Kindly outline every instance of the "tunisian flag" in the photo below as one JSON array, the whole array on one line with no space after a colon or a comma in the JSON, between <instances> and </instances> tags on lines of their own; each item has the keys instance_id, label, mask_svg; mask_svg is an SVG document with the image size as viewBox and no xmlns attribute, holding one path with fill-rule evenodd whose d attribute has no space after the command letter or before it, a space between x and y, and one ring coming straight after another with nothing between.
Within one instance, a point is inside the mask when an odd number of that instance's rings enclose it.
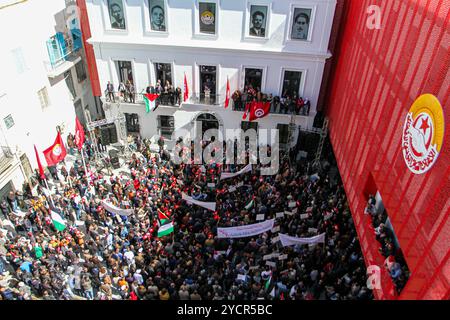
<instances>
[{"instance_id":1,"label":"tunisian flag","mask_svg":"<svg viewBox=\"0 0 450 320\"><path fill-rule=\"evenodd\" d=\"M187 81L186 74L184 74L184 102L188 99L189 95L189 90Z\"/></svg>"},{"instance_id":2,"label":"tunisian flag","mask_svg":"<svg viewBox=\"0 0 450 320\"><path fill-rule=\"evenodd\" d=\"M251 121L262 118L268 115L270 110L271 103L269 102L256 102L250 106L250 113L249 121Z\"/></svg>"},{"instance_id":3,"label":"tunisian flag","mask_svg":"<svg viewBox=\"0 0 450 320\"><path fill-rule=\"evenodd\" d=\"M226 109L229 105L230 97L230 85L228 77L227 79L226 94L225 103L225 107Z\"/></svg>"},{"instance_id":4,"label":"tunisian flag","mask_svg":"<svg viewBox=\"0 0 450 320\"><path fill-rule=\"evenodd\" d=\"M34 148L37 161L39 172L40 177L43 179L45 179L46 178L44 173L44 169L41 163L39 155L35 145L34 144Z\"/></svg>"},{"instance_id":5,"label":"tunisian flag","mask_svg":"<svg viewBox=\"0 0 450 320\"><path fill-rule=\"evenodd\" d=\"M75 137L75 144L79 147L77 148L81 150L85 140L85 134L82 126L77 117L76 116L76 120Z\"/></svg>"},{"instance_id":6,"label":"tunisian flag","mask_svg":"<svg viewBox=\"0 0 450 320\"><path fill-rule=\"evenodd\" d=\"M58 132L56 139L53 145L51 146L47 149L43 151L43 153L47 162L48 166L54 166L64 159L67 153L62 140L60 133Z\"/></svg>"}]
</instances>

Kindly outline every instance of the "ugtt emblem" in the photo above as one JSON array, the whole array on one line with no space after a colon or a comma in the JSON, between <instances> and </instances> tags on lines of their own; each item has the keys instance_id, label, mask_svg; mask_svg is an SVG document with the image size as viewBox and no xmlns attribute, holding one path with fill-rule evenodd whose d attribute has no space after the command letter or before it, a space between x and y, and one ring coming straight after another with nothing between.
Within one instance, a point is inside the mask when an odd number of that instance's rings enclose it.
<instances>
[{"instance_id":1,"label":"ugtt emblem","mask_svg":"<svg viewBox=\"0 0 450 320\"><path fill-rule=\"evenodd\" d=\"M405 120L402 137L402 148L404 159L409 170L416 174L422 174L428 171L433 166L437 159L442 146L444 131L444 118L442 108L437 98L430 94L424 94L417 99L413 104L408 113Z\"/></svg>"}]
</instances>

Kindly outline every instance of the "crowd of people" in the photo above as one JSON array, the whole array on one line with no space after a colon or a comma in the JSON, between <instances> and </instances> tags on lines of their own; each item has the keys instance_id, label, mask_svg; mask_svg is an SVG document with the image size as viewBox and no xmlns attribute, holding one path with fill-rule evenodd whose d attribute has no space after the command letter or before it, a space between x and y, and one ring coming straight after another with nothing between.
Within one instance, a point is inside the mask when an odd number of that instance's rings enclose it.
<instances>
[{"instance_id":1,"label":"crowd of people","mask_svg":"<svg viewBox=\"0 0 450 320\"><path fill-rule=\"evenodd\" d=\"M158 94L159 96L157 99L157 104L169 105L174 106L181 104L181 88L177 87L176 89L167 79L164 85L162 83L159 79L155 85L150 84L146 87L145 92L147 94ZM128 80L125 85L122 81L116 91L113 84L109 81L106 86L105 95L107 101L112 102L116 102L116 100L120 102L136 103L136 97L137 93L135 88L132 82ZM141 92L144 93L144 90Z\"/></svg>"},{"instance_id":2,"label":"crowd of people","mask_svg":"<svg viewBox=\"0 0 450 320\"><path fill-rule=\"evenodd\" d=\"M139 140L135 153L127 161L129 174L124 173L108 175L89 166L86 174L82 166L74 168L75 177L69 183L56 177L47 177L54 189L48 190L44 181L40 179L36 189L27 188L17 194L11 193L1 210L0 241L0 297L5 300L54 299L71 299L108 300L112 299L203 300L311 300L319 299L346 300L372 299L372 292L366 286L366 270L342 183L328 174L335 163L331 158L318 173L314 171L306 160L295 161L285 155L275 176L260 176L260 165L253 165L252 171L226 180L220 180L221 172L237 172L242 165L206 164L202 165L174 164L161 149L159 153L151 150L147 142ZM293 201L298 213L276 218L277 232L268 231L253 237L230 239L217 238L217 228L245 225L256 223L256 216L263 214L267 220L274 218L278 212L291 211ZM325 243L284 247L274 239L278 232L298 237L307 237L325 233ZM201 201L217 203L215 212L182 200L182 192ZM133 209L134 214L123 216L105 210L102 199L124 209ZM174 232L158 238L159 227L173 222ZM64 230L58 230L52 219L52 211L67 223ZM266 256L273 253L285 255L285 260L271 259L272 264L267 264Z\"/></svg>"},{"instance_id":3,"label":"crowd of people","mask_svg":"<svg viewBox=\"0 0 450 320\"><path fill-rule=\"evenodd\" d=\"M248 102L256 101L271 102L270 112L273 113L303 115L308 116L311 108L311 102L306 98L301 97L295 92L290 92L286 90L281 97L268 94L262 93L259 87L254 88L250 83L242 91L236 90L231 96L234 106L234 110L239 111L244 111ZM175 88L168 79L163 87L161 80L158 80L154 87L151 83L145 88L145 93L150 94L159 94L157 101L157 105L161 104L166 105L177 106L181 105L182 90L179 87ZM120 82L117 92L114 87L109 81L106 87L105 96L107 101L116 102L115 100L132 103L136 103L136 93L134 85L129 80L126 85ZM211 92L210 86L205 85L205 93L202 98L205 98L207 92Z\"/></svg>"},{"instance_id":4,"label":"crowd of people","mask_svg":"<svg viewBox=\"0 0 450 320\"><path fill-rule=\"evenodd\" d=\"M399 295L406 284L410 273L401 249L396 241L394 233L385 210L377 210L377 203L376 198L371 194L364 213L371 215L372 225L375 231L375 235L380 244L379 252L386 258L385 263L385 267L388 271L392 279L398 295Z\"/></svg>"},{"instance_id":5,"label":"crowd of people","mask_svg":"<svg viewBox=\"0 0 450 320\"><path fill-rule=\"evenodd\" d=\"M247 103L254 101L270 102L271 104L270 112L273 113L287 114L304 115L309 115L311 104L309 100L300 96L295 92L291 92L285 91L281 97L268 94L262 93L259 87L254 88L251 84L245 86L244 91L237 90L233 93L232 98L234 105L234 109L238 111L244 111L246 107Z\"/></svg>"}]
</instances>

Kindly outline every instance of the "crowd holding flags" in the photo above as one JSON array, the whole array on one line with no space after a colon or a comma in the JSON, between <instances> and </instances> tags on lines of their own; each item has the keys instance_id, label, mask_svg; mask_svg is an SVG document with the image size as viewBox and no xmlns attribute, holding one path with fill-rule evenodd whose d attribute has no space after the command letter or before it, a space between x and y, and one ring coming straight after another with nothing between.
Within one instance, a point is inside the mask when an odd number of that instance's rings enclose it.
<instances>
[{"instance_id":1,"label":"crowd holding flags","mask_svg":"<svg viewBox=\"0 0 450 320\"><path fill-rule=\"evenodd\" d=\"M67 152L63 140L59 131L53 144L42 152L43 153L47 163L47 166L55 166L66 158ZM87 170L84 157L83 150L82 150L85 140L85 135L84 130L77 117L75 120L75 143L79 150L82 156L83 163L86 174L87 174ZM40 160L40 157L35 144L34 146L35 154L37 162L39 173L40 178L43 179L46 185L47 189L49 189L47 180L44 172L44 168ZM53 203L51 196L50 199Z\"/></svg>"}]
</instances>

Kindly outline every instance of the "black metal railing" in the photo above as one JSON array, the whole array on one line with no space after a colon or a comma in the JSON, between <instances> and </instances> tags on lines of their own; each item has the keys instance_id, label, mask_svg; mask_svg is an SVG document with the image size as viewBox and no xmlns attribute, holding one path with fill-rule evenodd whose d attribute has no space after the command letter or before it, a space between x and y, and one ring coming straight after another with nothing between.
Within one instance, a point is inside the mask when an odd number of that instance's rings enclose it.
<instances>
[{"instance_id":1,"label":"black metal railing","mask_svg":"<svg viewBox=\"0 0 450 320\"><path fill-rule=\"evenodd\" d=\"M144 92L137 93L121 92L111 92L105 91L104 94L107 102L120 102L134 104L145 104L144 97ZM156 105L173 106L177 107L181 105L182 99L181 95L177 95L176 93L168 93L162 92L156 101Z\"/></svg>"},{"instance_id":2,"label":"black metal railing","mask_svg":"<svg viewBox=\"0 0 450 320\"><path fill-rule=\"evenodd\" d=\"M296 104L289 103L291 104L281 102L277 99L273 99L269 102L271 103L270 112L272 114L279 114L294 115L309 116L310 110L310 104L305 104L301 106L297 106ZM245 111L247 101L243 100L237 100L235 101L231 100L233 107L233 111Z\"/></svg>"},{"instance_id":3,"label":"black metal railing","mask_svg":"<svg viewBox=\"0 0 450 320\"><path fill-rule=\"evenodd\" d=\"M224 103L225 98L223 95L215 94L195 93L193 93L190 97L188 101L189 103L207 105L223 105Z\"/></svg>"}]
</instances>

